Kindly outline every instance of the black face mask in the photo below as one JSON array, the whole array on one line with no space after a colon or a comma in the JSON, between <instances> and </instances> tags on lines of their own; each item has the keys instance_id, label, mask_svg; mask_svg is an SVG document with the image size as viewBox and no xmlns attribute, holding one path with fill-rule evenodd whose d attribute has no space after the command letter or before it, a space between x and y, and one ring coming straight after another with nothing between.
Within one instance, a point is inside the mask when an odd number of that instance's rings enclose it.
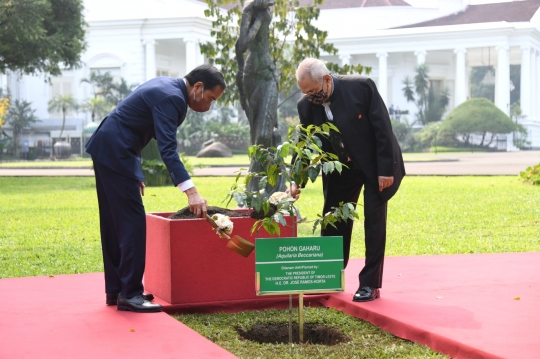
<instances>
[{"instance_id":1,"label":"black face mask","mask_svg":"<svg viewBox=\"0 0 540 359\"><path fill-rule=\"evenodd\" d=\"M319 92L308 95L307 96L308 100L314 104L319 105L320 105L325 102L325 101L328 96L328 92L326 91L324 91L324 77L323 80L323 85L320 91Z\"/></svg>"}]
</instances>

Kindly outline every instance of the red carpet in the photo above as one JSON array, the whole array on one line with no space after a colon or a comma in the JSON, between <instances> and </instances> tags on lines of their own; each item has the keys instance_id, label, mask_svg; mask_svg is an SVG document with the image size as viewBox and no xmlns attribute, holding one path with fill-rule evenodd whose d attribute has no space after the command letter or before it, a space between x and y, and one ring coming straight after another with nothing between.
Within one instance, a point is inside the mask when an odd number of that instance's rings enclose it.
<instances>
[{"instance_id":1,"label":"red carpet","mask_svg":"<svg viewBox=\"0 0 540 359\"><path fill-rule=\"evenodd\" d=\"M354 303L350 300L358 285L357 274L363 265L363 260L358 259L351 261L346 272L346 292L331 296L324 305L336 308L356 317L362 318L400 337L424 344L453 358L540 358L540 332L538 328L540 321L540 253L508 253L504 254L460 255L405 257L390 257L385 260L384 286L381 291L381 299L366 303Z\"/></svg>"},{"instance_id":2,"label":"red carpet","mask_svg":"<svg viewBox=\"0 0 540 359\"><path fill-rule=\"evenodd\" d=\"M351 298L358 285L357 275L363 263L362 259L352 260L346 272L346 293L328 296L324 304L369 321L398 336L427 345L454 358L540 358L540 332L537 327L540 322L540 310L534 309L540 302L540 253L509 253L504 254L392 257L386 258L383 289L379 300L367 303L352 303ZM92 274L6 279L0 279L2 302L0 309L0 359L23 358L154 358L231 358L235 357L164 313L142 314L118 312L115 307L104 306L103 274ZM238 310L238 306L224 305L221 310Z\"/></svg>"},{"instance_id":3,"label":"red carpet","mask_svg":"<svg viewBox=\"0 0 540 359\"><path fill-rule=\"evenodd\" d=\"M0 291L2 298L0 309L0 359L37 358L41 359L86 358L96 359L121 358L140 359L185 358L236 358L235 356L201 336L165 313L141 314L117 311L115 307L108 307L104 304L105 296L103 292L103 273L90 274L54 276L54 278L44 277L32 277L0 280Z\"/></svg>"}]
</instances>

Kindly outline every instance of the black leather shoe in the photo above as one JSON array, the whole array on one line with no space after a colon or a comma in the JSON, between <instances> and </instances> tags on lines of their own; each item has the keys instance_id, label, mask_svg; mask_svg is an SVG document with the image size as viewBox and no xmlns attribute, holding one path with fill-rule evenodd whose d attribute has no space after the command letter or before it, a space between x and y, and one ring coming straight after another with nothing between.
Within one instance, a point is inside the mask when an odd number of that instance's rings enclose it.
<instances>
[{"instance_id":1,"label":"black leather shoe","mask_svg":"<svg viewBox=\"0 0 540 359\"><path fill-rule=\"evenodd\" d=\"M370 287L360 287L354 295L352 301L355 302L365 302L372 301L380 297L380 291L378 288Z\"/></svg>"},{"instance_id":2,"label":"black leather shoe","mask_svg":"<svg viewBox=\"0 0 540 359\"><path fill-rule=\"evenodd\" d=\"M117 309L120 311L131 311L141 313L146 313L159 312L162 310L162 306L158 304L154 304L149 301L145 299L143 295L138 295L132 298L128 299L123 298L120 293L118 297Z\"/></svg>"},{"instance_id":3,"label":"black leather shoe","mask_svg":"<svg viewBox=\"0 0 540 359\"><path fill-rule=\"evenodd\" d=\"M115 293L117 294L106 294L106 305L109 306L116 306L119 293ZM149 294L142 294L143 297L148 301L152 301L154 300L154 296L153 295L148 293Z\"/></svg>"}]
</instances>

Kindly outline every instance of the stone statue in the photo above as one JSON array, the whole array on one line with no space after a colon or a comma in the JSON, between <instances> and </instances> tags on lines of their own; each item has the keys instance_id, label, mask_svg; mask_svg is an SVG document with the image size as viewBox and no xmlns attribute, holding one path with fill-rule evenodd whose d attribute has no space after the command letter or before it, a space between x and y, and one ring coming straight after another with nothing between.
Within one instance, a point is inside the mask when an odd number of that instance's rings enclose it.
<instances>
[{"instance_id":1,"label":"stone statue","mask_svg":"<svg viewBox=\"0 0 540 359\"><path fill-rule=\"evenodd\" d=\"M242 106L247 116L250 126L251 144L266 147L277 146L282 142L277 128L278 80L277 71L270 55L269 40L269 26L272 20L272 13L270 7L275 4L275 0L247 0L243 9L239 37L235 45L237 63L239 68L236 79ZM284 180L281 176L275 187L266 186L267 193L284 190L285 186ZM253 161L250 165L250 172L259 172L264 171L265 165ZM251 191L258 190L258 180L252 180L247 188Z\"/></svg>"},{"instance_id":2,"label":"stone statue","mask_svg":"<svg viewBox=\"0 0 540 359\"><path fill-rule=\"evenodd\" d=\"M275 66L270 56L269 41L269 28L272 18L271 6L275 4L275 0L247 0L242 15L240 34L235 46L239 71L236 78L241 100L241 104L249 120L251 140L252 145L261 145L265 147L275 146L273 139L274 130L277 126L278 80Z\"/></svg>"}]
</instances>

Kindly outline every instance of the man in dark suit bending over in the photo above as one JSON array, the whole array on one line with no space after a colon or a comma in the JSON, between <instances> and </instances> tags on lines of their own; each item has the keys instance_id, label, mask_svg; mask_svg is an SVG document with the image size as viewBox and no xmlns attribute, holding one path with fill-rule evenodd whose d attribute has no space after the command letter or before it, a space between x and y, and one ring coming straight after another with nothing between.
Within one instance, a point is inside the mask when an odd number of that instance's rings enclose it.
<instances>
[{"instance_id":1,"label":"man in dark suit bending over","mask_svg":"<svg viewBox=\"0 0 540 359\"><path fill-rule=\"evenodd\" d=\"M331 75L323 62L317 59L308 58L299 65L296 75L299 88L304 95L299 101L297 107L301 124L305 126L312 124L319 126L330 120L340 130L340 134L330 141L323 139L323 150L339 155L341 161L347 165L340 174L336 172L323 176L324 205L323 214L331 211L331 207L338 207L340 202L357 202L362 186L364 190L365 265L359 275L359 287L352 300L356 302L364 302L379 298L382 280L386 235L387 202L397 191L405 172L401 151L393 132L385 104L380 96L374 83L371 79L355 75L337 76ZM348 263L353 221L336 223L337 229L330 226L322 230L322 236L343 236L344 254L344 266ZM299 195L299 188L294 183L289 191L294 198Z\"/></svg>"},{"instance_id":2,"label":"man in dark suit bending over","mask_svg":"<svg viewBox=\"0 0 540 359\"><path fill-rule=\"evenodd\" d=\"M141 151L153 137L157 140L160 153L174 185L186 194L191 212L200 217L206 216L207 202L197 191L178 155L176 135L177 129L185 119L188 107L197 112L208 111L212 103L220 97L226 87L223 76L214 66L203 65L196 68L183 78L157 77L141 85L115 108L102 122L87 144L86 149L93 159L100 216L100 227L104 265L106 300L106 305L117 305L118 310L141 312L161 312L161 305L151 303L153 295L143 294L142 280L145 267L146 233L146 223L145 212L141 197L144 193L144 179L140 162Z\"/></svg>"}]
</instances>

